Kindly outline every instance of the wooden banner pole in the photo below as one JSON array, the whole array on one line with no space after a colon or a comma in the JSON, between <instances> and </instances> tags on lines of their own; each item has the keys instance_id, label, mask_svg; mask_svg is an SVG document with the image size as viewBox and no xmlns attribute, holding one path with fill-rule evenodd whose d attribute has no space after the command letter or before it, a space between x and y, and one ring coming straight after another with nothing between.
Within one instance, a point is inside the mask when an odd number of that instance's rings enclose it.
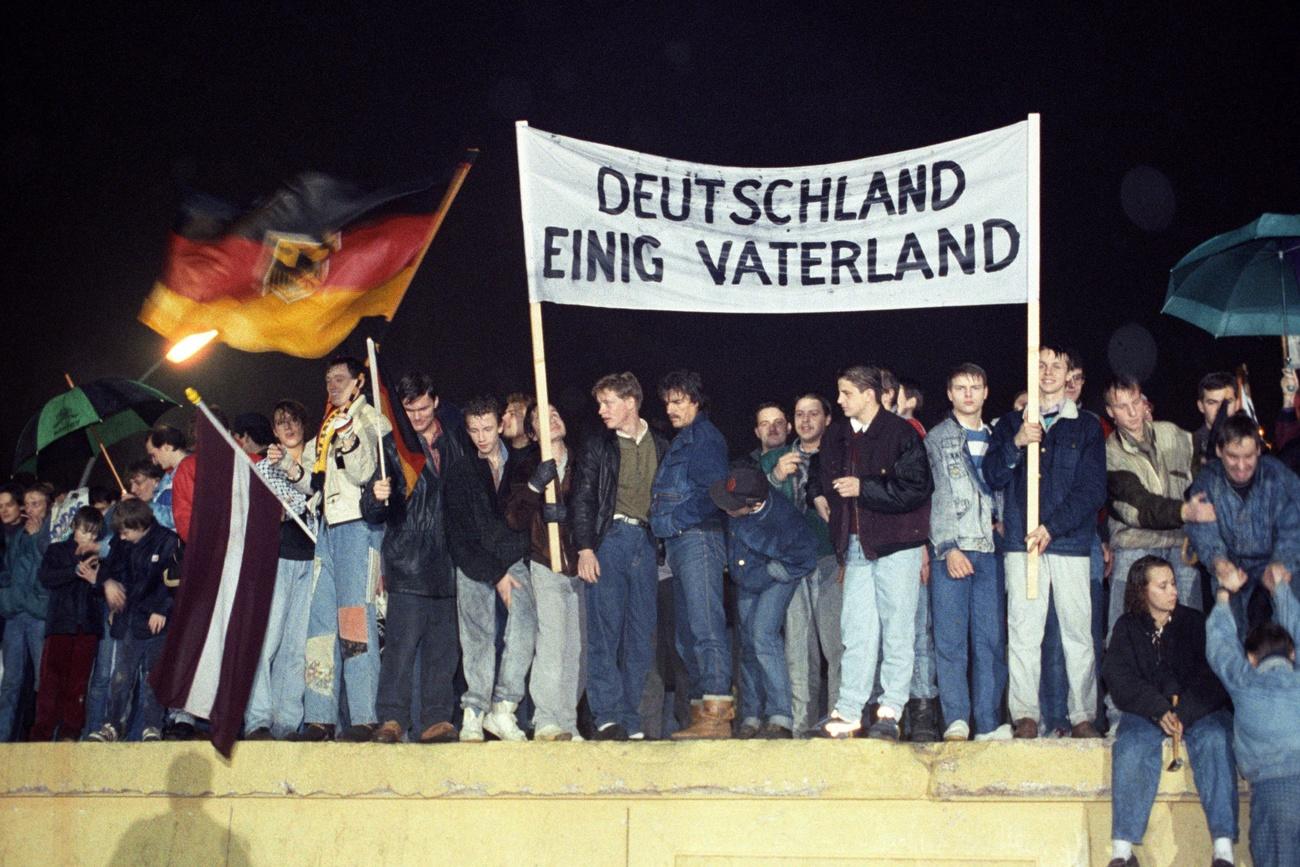
<instances>
[{"instance_id":1,"label":"wooden banner pole","mask_svg":"<svg viewBox=\"0 0 1300 867\"><path fill-rule=\"evenodd\" d=\"M1027 345L1026 358L1027 390L1026 421L1041 421L1039 394L1040 296L1041 179L1040 118L1039 113L1029 113L1028 118L1027 141L1028 206L1027 210L1029 242L1027 249ZM1031 531L1039 525L1040 444L1031 444L1026 450L1026 532ZM1039 556L1035 553L1026 553L1026 599L1038 599L1039 586Z\"/></svg>"},{"instance_id":2,"label":"wooden banner pole","mask_svg":"<svg viewBox=\"0 0 1300 867\"><path fill-rule=\"evenodd\" d=\"M536 426L542 462L554 458L551 441L549 416L550 408L546 370L542 316L540 302L530 302L530 320L534 369L536 385L537 420ZM563 569L558 524L546 523L552 572L561 573ZM544 499L547 504L557 503L556 481L551 481L544 490Z\"/></svg>"}]
</instances>

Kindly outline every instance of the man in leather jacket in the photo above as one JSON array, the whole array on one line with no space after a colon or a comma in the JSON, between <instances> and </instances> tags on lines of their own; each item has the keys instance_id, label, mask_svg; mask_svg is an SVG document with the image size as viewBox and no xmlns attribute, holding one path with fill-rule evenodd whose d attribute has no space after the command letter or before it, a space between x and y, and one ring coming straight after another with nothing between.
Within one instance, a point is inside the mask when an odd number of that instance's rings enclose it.
<instances>
[{"instance_id":1,"label":"man in leather jacket","mask_svg":"<svg viewBox=\"0 0 1300 867\"><path fill-rule=\"evenodd\" d=\"M587 585L588 629L587 696L596 727L596 739L622 739L642 734L638 708L647 675L653 662L653 636L656 624L657 574L656 545L649 528L650 491L658 467L668 447L664 437L651 429L639 413L644 393L635 375L626 372L605 375L591 388L606 432L591 438L579 459L572 502L573 537L578 550L578 575Z\"/></svg>"}]
</instances>

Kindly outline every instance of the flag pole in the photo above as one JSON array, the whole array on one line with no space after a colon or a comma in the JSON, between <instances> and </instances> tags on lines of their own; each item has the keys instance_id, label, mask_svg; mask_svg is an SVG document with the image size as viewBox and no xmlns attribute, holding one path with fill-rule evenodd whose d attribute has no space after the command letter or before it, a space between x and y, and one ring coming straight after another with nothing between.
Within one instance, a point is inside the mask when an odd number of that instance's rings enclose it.
<instances>
[{"instance_id":1,"label":"flag pole","mask_svg":"<svg viewBox=\"0 0 1300 867\"><path fill-rule=\"evenodd\" d=\"M1026 357L1027 389L1026 420L1040 421L1038 378L1040 335L1040 247L1041 174L1040 113L1028 114L1027 144L1028 214L1029 242L1027 252L1027 346ZM1039 485L1041 444L1031 444L1026 450L1026 532L1039 526ZM1032 600L1039 598L1039 560L1037 553L1026 551L1026 598Z\"/></svg>"},{"instance_id":2,"label":"flag pole","mask_svg":"<svg viewBox=\"0 0 1300 867\"><path fill-rule=\"evenodd\" d=\"M550 409L544 347L542 316L540 302L530 302L530 319L534 369L536 385L537 421L536 427L541 457L543 463L554 458L550 434ZM559 529L556 523L546 522L552 572L561 573L563 568L559 537ZM553 480L544 488L544 499L547 504L557 503L557 483Z\"/></svg>"},{"instance_id":3,"label":"flag pole","mask_svg":"<svg viewBox=\"0 0 1300 867\"><path fill-rule=\"evenodd\" d=\"M371 380L374 409L382 415L381 395L377 357L376 345L371 337L367 337L366 341ZM387 478L383 440L383 435L377 425L376 430L378 445L378 452L379 478ZM389 501L385 499L385 505Z\"/></svg>"},{"instance_id":4,"label":"flag pole","mask_svg":"<svg viewBox=\"0 0 1300 867\"><path fill-rule=\"evenodd\" d=\"M199 393L194 388L186 388L186 398L199 409L237 455L236 460L242 460L248 467L253 477L261 481L314 544L317 540L315 532L311 530L296 512L291 504L285 501L255 469L253 462L246 452L238 445L224 426L213 414L203 401Z\"/></svg>"}]
</instances>

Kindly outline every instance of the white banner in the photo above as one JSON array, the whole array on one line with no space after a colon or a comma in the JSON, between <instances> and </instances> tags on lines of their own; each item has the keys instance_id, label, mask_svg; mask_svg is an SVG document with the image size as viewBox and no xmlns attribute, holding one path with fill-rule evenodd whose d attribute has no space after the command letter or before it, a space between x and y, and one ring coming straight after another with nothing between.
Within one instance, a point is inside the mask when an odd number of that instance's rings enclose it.
<instances>
[{"instance_id":1,"label":"white banner","mask_svg":"<svg viewBox=\"0 0 1300 867\"><path fill-rule=\"evenodd\" d=\"M543 132L520 122L516 128L530 300L590 306L683 311L789 313L1020 303L1028 302L1028 122L945 143L895 154L821 166L785 168L734 168L688 163Z\"/></svg>"}]
</instances>

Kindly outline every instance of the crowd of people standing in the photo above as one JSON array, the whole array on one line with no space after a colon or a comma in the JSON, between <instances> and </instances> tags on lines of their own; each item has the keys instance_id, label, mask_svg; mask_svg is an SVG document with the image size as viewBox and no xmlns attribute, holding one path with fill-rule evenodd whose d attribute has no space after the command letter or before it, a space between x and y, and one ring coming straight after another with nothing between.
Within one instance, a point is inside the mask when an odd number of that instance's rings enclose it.
<instances>
[{"instance_id":1,"label":"crowd of people standing","mask_svg":"<svg viewBox=\"0 0 1300 867\"><path fill-rule=\"evenodd\" d=\"M1139 383L1121 374L1104 386L1105 418L1081 408L1084 371L1077 352L1045 344L1040 351L1037 418L1017 407L991 419L985 370L963 363L947 375L948 413L928 431L914 418L926 397L919 386L878 365L854 365L836 375L834 404L815 391L755 409L756 448L738 461L712 420L702 376L675 370L656 384L670 431L647 422L647 397L632 372L607 374L589 389L603 429L578 444L556 406L543 417L524 395L476 397L454 408L426 373L407 373L392 389L419 450L410 480L399 470L412 448L366 397L368 370L355 358L333 358L324 371L328 407L313 437L304 405L292 399L234 419L230 432L270 477L305 500L316 543L285 513L269 622L245 717L245 739L445 742L850 737L923 742L1113 736L1115 865L1135 864L1168 736L1186 742L1218 861L1230 863L1237 830L1237 773L1252 782L1252 847L1257 863L1295 863L1300 856L1300 747L1293 724L1300 707L1293 638L1299 625L1291 575L1300 569L1300 476L1269 453L1257 421L1237 412L1235 379L1211 372L1196 394L1205 425L1192 434L1157 418ZM0 487L4 547L0 611L4 623L0 742L14 739L30 715L29 740L151 740L191 737L205 722L159 705L147 680L163 649L193 511L195 460L183 431L160 425L148 434L147 457L129 467L125 496L94 488L60 493L33 479ZM1295 376L1287 372L1273 449L1297 438ZM1028 450L1039 450L1038 521L1028 521ZM1038 562L1039 593L1025 593L1029 558ZM24 673L30 670L35 706L24 713Z\"/></svg>"}]
</instances>

